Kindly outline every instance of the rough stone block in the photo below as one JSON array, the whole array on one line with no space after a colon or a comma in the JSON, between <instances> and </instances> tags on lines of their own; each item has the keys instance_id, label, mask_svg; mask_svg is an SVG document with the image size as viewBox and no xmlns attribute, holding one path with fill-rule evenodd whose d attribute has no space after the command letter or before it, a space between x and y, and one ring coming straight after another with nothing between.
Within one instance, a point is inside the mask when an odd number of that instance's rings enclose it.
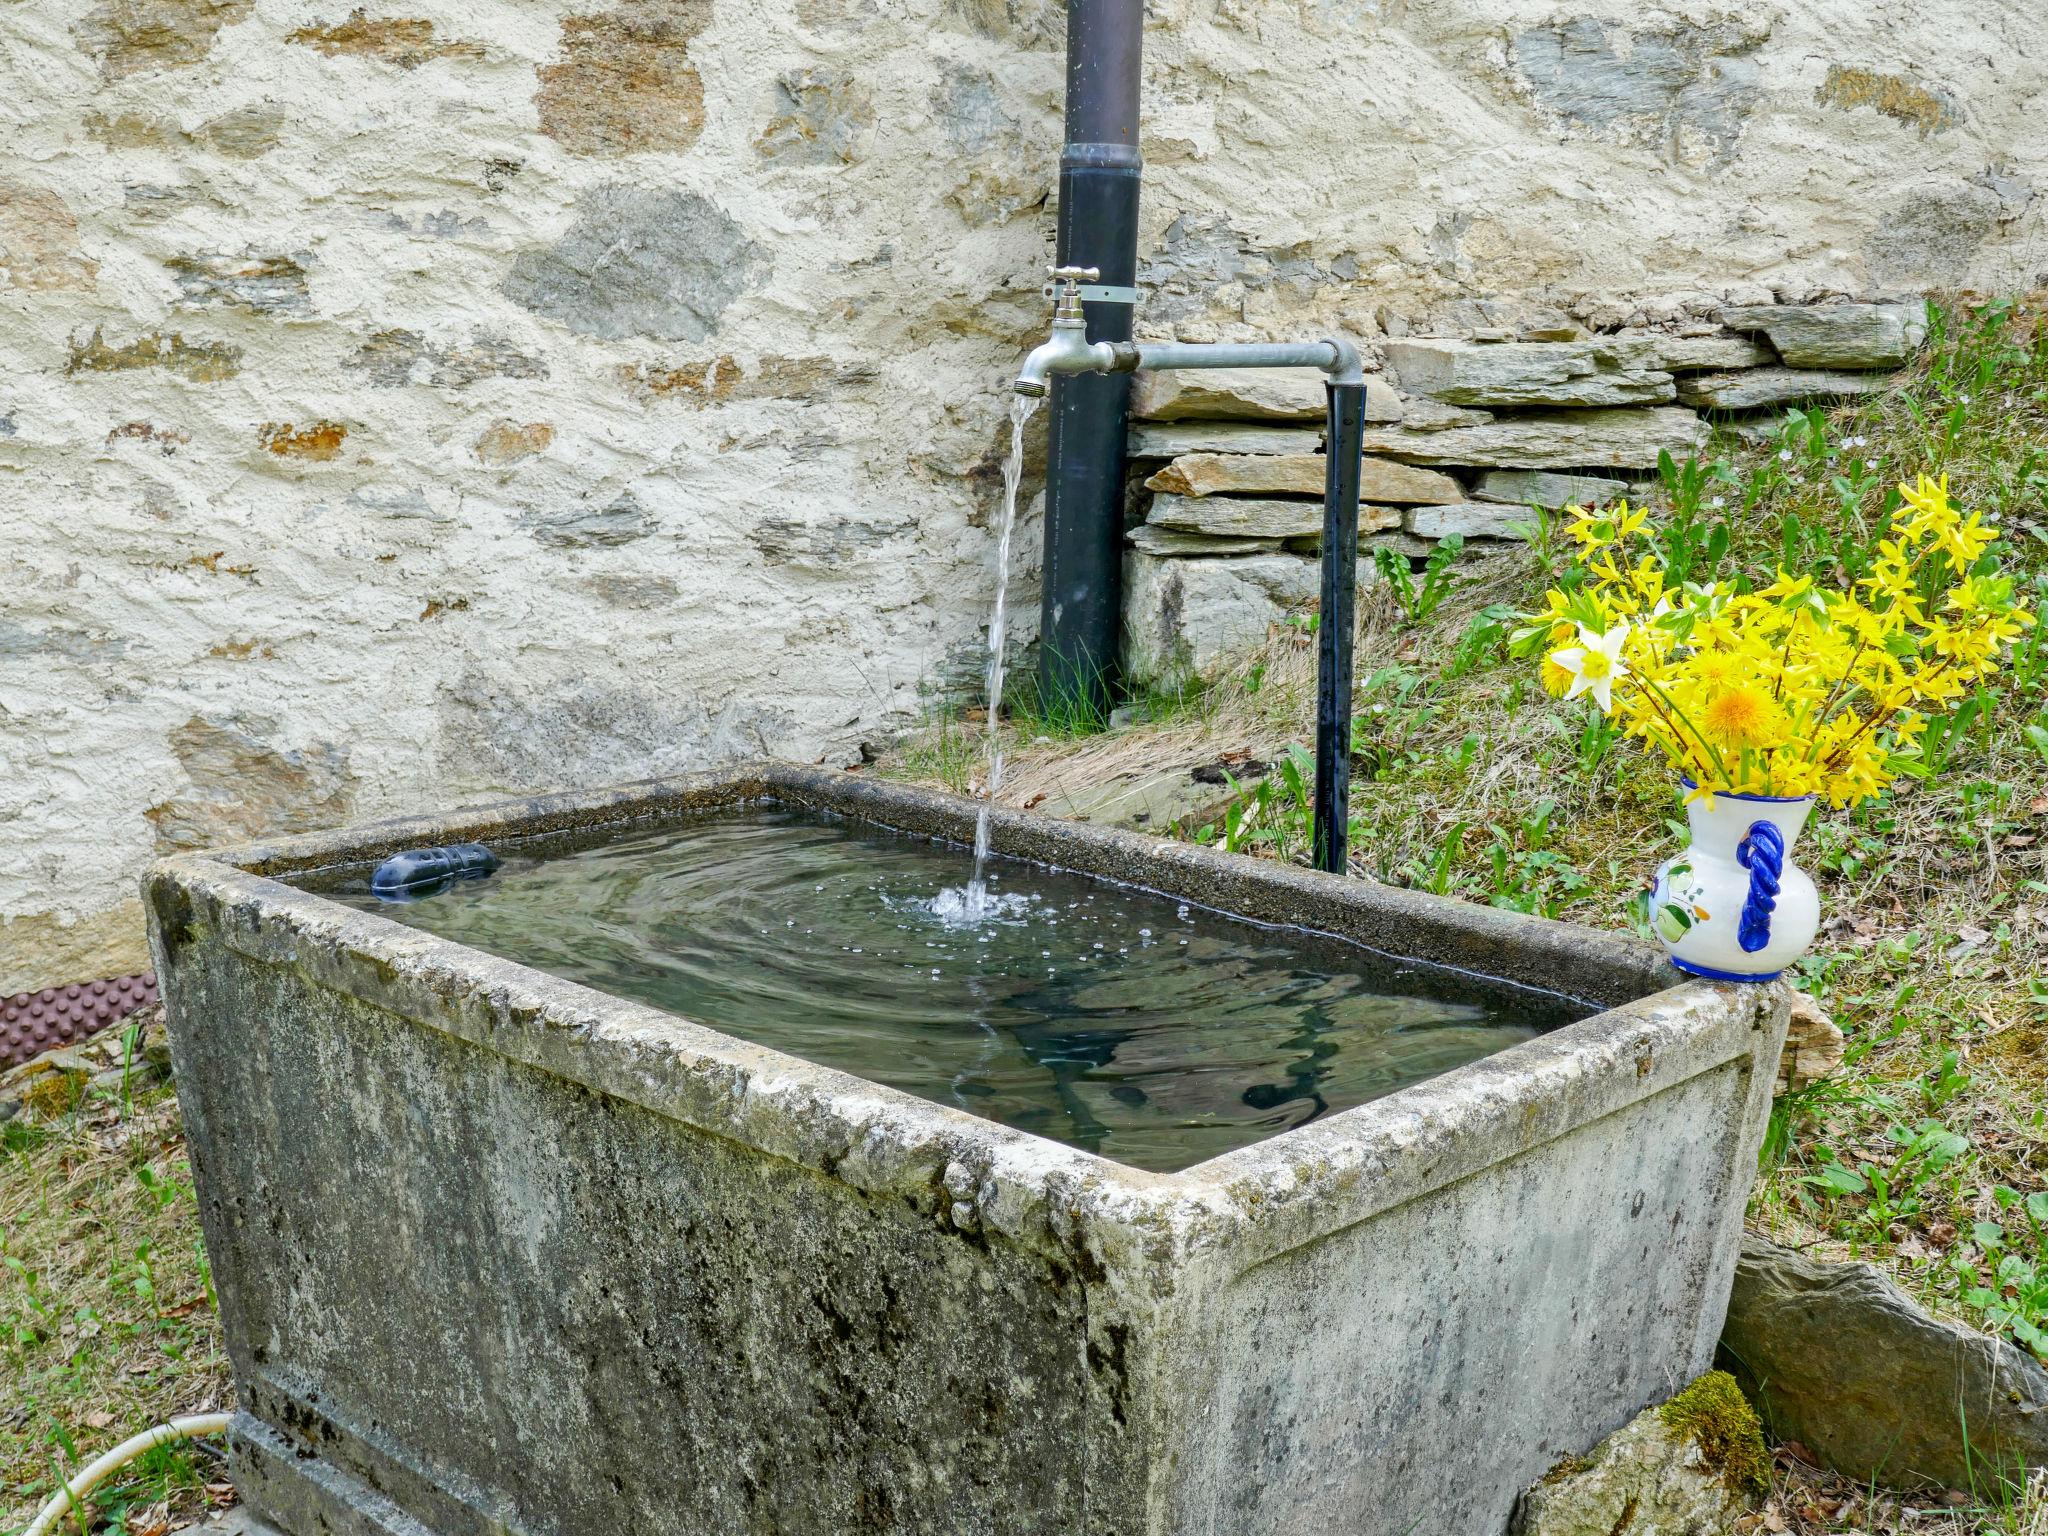
<instances>
[{"instance_id":1,"label":"rough stone block","mask_svg":"<svg viewBox=\"0 0 2048 1536\"><path fill-rule=\"evenodd\" d=\"M628 491L601 505L580 504L558 509L531 509L519 517L519 525L541 543L558 549L575 550L616 547L647 538L660 526L655 514Z\"/></svg>"},{"instance_id":2,"label":"rough stone block","mask_svg":"<svg viewBox=\"0 0 2048 1536\"><path fill-rule=\"evenodd\" d=\"M1456 340L1390 340L1383 345L1387 362L1405 392L1459 405L1491 407L1593 407L1659 403L1674 398L1673 377L1668 371L1639 365L1628 352L1597 341L1483 344Z\"/></svg>"},{"instance_id":3,"label":"rough stone block","mask_svg":"<svg viewBox=\"0 0 2048 1536\"><path fill-rule=\"evenodd\" d=\"M781 73L775 84L775 112L754 145L764 159L780 163L810 165L850 165L864 158L876 121L871 92L854 77L837 71L806 69Z\"/></svg>"},{"instance_id":4,"label":"rough stone block","mask_svg":"<svg viewBox=\"0 0 2048 1536\"><path fill-rule=\"evenodd\" d=\"M246 255L204 254L172 258L165 263L179 289L179 304L189 307L224 307L261 315L303 315L310 310L307 269L300 259L286 255Z\"/></svg>"},{"instance_id":5,"label":"rough stone block","mask_svg":"<svg viewBox=\"0 0 2048 1536\"><path fill-rule=\"evenodd\" d=\"M1481 476L1472 493L1475 500L1557 509L1572 505L1594 507L1648 490L1648 486L1614 478L1530 470L1492 470Z\"/></svg>"},{"instance_id":6,"label":"rough stone block","mask_svg":"<svg viewBox=\"0 0 2048 1536\"><path fill-rule=\"evenodd\" d=\"M493 467L503 467L540 454L550 446L555 436L555 428L548 422L519 423L507 418L500 418L484 430L475 441L472 450L480 462Z\"/></svg>"},{"instance_id":7,"label":"rough stone block","mask_svg":"<svg viewBox=\"0 0 2048 1536\"><path fill-rule=\"evenodd\" d=\"M2048 1466L2048 1371L2017 1346L1932 1317L1870 1264L1820 1262L1753 1235L1744 1241L1722 1344L1731 1370L1744 1381L1777 1436L1800 1441L1827 1465L1857 1481L1970 1488L1992 1469Z\"/></svg>"},{"instance_id":8,"label":"rough stone block","mask_svg":"<svg viewBox=\"0 0 2048 1536\"><path fill-rule=\"evenodd\" d=\"M1154 497L1145 526L1205 535L1214 538L1287 539L1321 536L1324 504L1316 501L1221 496L1201 497L1161 494ZM1362 534L1400 526L1401 518L1398 508L1362 503L1358 514Z\"/></svg>"},{"instance_id":9,"label":"rough stone block","mask_svg":"<svg viewBox=\"0 0 2048 1536\"><path fill-rule=\"evenodd\" d=\"M1319 590L1319 562L1291 553L1228 559L1161 559L1133 551L1125 556L1122 661L1125 676L1141 684L1171 685L1192 678L1210 678L1265 641L1272 627L1314 600Z\"/></svg>"},{"instance_id":10,"label":"rough stone block","mask_svg":"<svg viewBox=\"0 0 2048 1536\"><path fill-rule=\"evenodd\" d=\"M576 220L553 246L523 251L503 283L504 294L537 313L559 320L578 333L610 339L639 335L668 340L699 341L711 335L725 309L753 283L764 256L733 219L711 201L693 192L609 184L592 188L578 199Z\"/></svg>"},{"instance_id":11,"label":"rough stone block","mask_svg":"<svg viewBox=\"0 0 2048 1536\"><path fill-rule=\"evenodd\" d=\"M1927 325L1924 301L1895 303L1853 303L1730 307L1721 311L1720 321L1733 330L1766 333L1783 362L1793 368L1864 370L1898 368L1907 362L1925 340Z\"/></svg>"},{"instance_id":12,"label":"rough stone block","mask_svg":"<svg viewBox=\"0 0 2048 1536\"><path fill-rule=\"evenodd\" d=\"M78 47L97 61L104 81L112 82L142 72L184 68L199 63L210 53L221 30L245 19L253 9L254 0L106 0L82 16L75 29Z\"/></svg>"},{"instance_id":13,"label":"rough stone block","mask_svg":"<svg viewBox=\"0 0 2048 1536\"><path fill-rule=\"evenodd\" d=\"M1787 1035L1778 1070L1776 1091L1781 1094L1798 1091L1829 1075L1842 1064L1846 1053L1846 1041L1843 1032L1809 995L1802 993L1794 998L1789 1017Z\"/></svg>"},{"instance_id":14,"label":"rough stone block","mask_svg":"<svg viewBox=\"0 0 2048 1536\"><path fill-rule=\"evenodd\" d=\"M1633 367L1679 373L1709 370L1729 370L1767 366L1778 361L1772 348L1748 336L1732 335L1685 336L1656 332L1622 332L1603 339L1601 344Z\"/></svg>"},{"instance_id":15,"label":"rough stone block","mask_svg":"<svg viewBox=\"0 0 2048 1536\"><path fill-rule=\"evenodd\" d=\"M64 200L50 189L18 181L0 179L0 290L48 291L57 290L90 291L95 285L99 265L78 250L78 220Z\"/></svg>"},{"instance_id":16,"label":"rough stone block","mask_svg":"<svg viewBox=\"0 0 2048 1536\"><path fill-rule=\"evenodd\" d=\"M1129 545L1143 554L1161 557L1203 557L1271 553L1280 551L1285 545L1281 537L1220 536L1168 527L1147 522L1131 529L1125 537Z\"/></svg>"},{"instance_id":17,"label":"rough stone block","mask_svg":"<svg viewBox=\"0 0 2048 1536\"><path fill-rule=\"evenodd\" d=\"M538 87L534 97L542 131L579 155L615 155L655 151L680 152L691 147L701 135L705 119L703 81L689 54L689 46L711 21L712 0L628 0L614 9L561 19L561 57L537 69Z\"/></svg>"},{"instance_id":18,"label":"rough stone block","mask_svg":"<svg viewBox=\"0 0 2048 1536\"><path fill-rule=\"evenodd\" d=\"M374 333L345 361L342 366L362 371L374 387L393 388L421 383L460 389L490 378L547 378L547 364L523 353L505 339L479 334L468 343L438 343L408 329L391 329Z\"/></svg>"},{"instance_id":19,"label":"rough stone block","mask_svg":"<svg viewBox=\"0 0 2048 1536\"><path fill-rule=\"evenodd\" d=\"M409 72L433 60L446 58L479 59L485 55L483 45L475 40L437 37L433 21L420 18L370 16L360 6L344 20L333 25L306 25L287 35L286 42L308 46L330 58L340 56L372 57Z\"/></svg>"},{"instance_id":20,"label":"rough stone block","mask_svg":"<svg viewBox=\"0 0 2048 1536\"><path fill-rule=\"evenodd\" d=\"M1299 369L1142 370L1133 376L1130 414L1137 419L1163 421L1206 419L1323 422L1327 413L1325 380L1321 374ZM1401 420L1400 394L1383 379L1368 378L1366 420L1380 422Z\"/></svg>"},{"instance_id":21,"label":"rough stone block","mask_svg":"<svg viewBox=\"0 0 2048 1536\"><path fill-rule=\"evenodd\" d=\"M1891 384L1891 375L1878 371L1817 370L1770 367L1737 372L1708 373L1684 377L1678 383L1679 399L1699 409L1744 410L1828 398L1849 398L1879 393Z\"/></svg>"},{"instance_id":22,"label":"rough stone block","mask_svg":"<svg viewBox=\"0 0 2048 1536\"><path fill-rule=\"evenodd\" d=\"M1605 468L1655 468L1660 450L1681 459L1694 453L1707 441L1707 426L1691 409L1673 406L1638 409L1593 409L1537 413L1433 431L1418 431L1407 425L1367 428L1364 445L1367 452L1415 464L1558 469Z\"/></svg>"},{"instance_id":23,"label":"rough stone block","mask_svg":"<svg viewBox=\"0 0 2048 1536\"><path fill-rule=\"evenodd\" d=\"M150 966L144 916L139 902L131 896L113 909L83 917L44 912L14 916L0 915L0 995L62 987L80 978L139 973Z\"/></svg>"},{"instance_id":24,"label":"rough stone block","mask_svg":"<svg viewBox=\"0 0 2048 1536\"><path fill-rule=\"evenodd\" d=\"M1148 489L1189 497L1204 497L1220 493L1251 495L1322 495L1325 489L1326 461L1320 453L1264 456L1241 456L1199 453L1178 458L1144 482ZM1361 463L1361 502L1394 504L1445 503L1464 500L1464 490L1452 476L1367 456Z\"/></svg>"},{"instance_id":25,"label":"rough stone block","mask_svg":"<svg viewBox=\"0 0 2048 1536\"><path fill-rule=\"evenodd\" d=\"M1525 1492L1511 1527L1514 1536L1703 1536L1734 1530L1733 1523L1766 1487L1768 1462L1756 1416L1727 1375L1711 1372L1676 1401L1709 1391L1722 1412L1735 1421L1736 1456L1748 1464L1731 1470L1719 1426L1704 1431L1672 1421L1664 1405L1644 1412L1585 1456L1568 1458Z\"/></svg>"},{"instance_id":26,"label":"rough stone block","mask_svg":"<svg viewBox=\"0 0 2048 1536\"><path fill-rule=\"evenodd\" d=\"M1319 452L1322 439L1321 428L1270 426L1225 422L1159 424L1134 424L1127 437L1127 456L1133 459L1168 459L1192 453L1251 454L1298 454Z\"/></svg>"},{"instance_id":27,"label":"rough stone block","mask_svg":"<svg viewBox=\"0 0 2048 1536\"><path fill-rule=\"evenodd\" d=\"M1535 515L1527 505L1518 506L1495 502L1474 501L1454 504L1411 508L1404 514L1404 528L1412 534L1431 539L1441 539L1454 534L1462 537L1526 539Z\"/></svg>"}]
</instances>

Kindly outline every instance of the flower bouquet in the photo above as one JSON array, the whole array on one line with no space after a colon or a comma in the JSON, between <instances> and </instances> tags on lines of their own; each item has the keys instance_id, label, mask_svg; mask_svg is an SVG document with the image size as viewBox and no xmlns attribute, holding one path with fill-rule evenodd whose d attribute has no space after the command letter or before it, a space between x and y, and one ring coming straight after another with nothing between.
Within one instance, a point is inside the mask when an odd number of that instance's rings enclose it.
<instances>
[{"instance_id":1,"label":"flower bouquet","mask_svg":"<svg viewBox=\"0 0 2048 1536\"><path fill-rule=\"evenodd\" d=\"M1736 577L1697 582L1668 580L1663 541L1641 508L1567 509L1578 558L1515 637L1520 654L1541 656L1541 680L1553 698L1589 699L1625 733L1664 757L1684 785L1693 844L1660 869L1652 897L1652 922L1680 968L1717 979L1768 979L1805 950L1818 926L1818 894L1788 854L1817 798L1839 808L1873 798L1900 774L1924 776L1919 747L1930 713L1948 710L1998 668L2009 644L2035 621L1990 552L1998 532L1953 504L1946 481L1923 477L1906 487L1854 575L1833 586L1781 570L1764 586Z\"/></svg>"}]
</instances>

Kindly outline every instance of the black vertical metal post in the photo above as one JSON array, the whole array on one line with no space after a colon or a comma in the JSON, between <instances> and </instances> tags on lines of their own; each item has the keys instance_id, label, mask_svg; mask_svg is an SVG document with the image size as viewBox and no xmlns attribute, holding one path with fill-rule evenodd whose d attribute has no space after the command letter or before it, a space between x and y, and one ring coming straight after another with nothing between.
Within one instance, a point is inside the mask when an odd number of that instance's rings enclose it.
<instances>
[{"instance_id":1,"label":"black vertical metal post","mask_svg":"<svg viewBox=\"0 0 2048 1536\"><path fill-rule=\"evenodd\" d=\"M1043 575L1039 683L1043 705L1085 718L1105 716L1113 690L1121 607L1123 483L1128 374L1057 376L1050 391L1050 454ZM1083 293L1089 341L1128 341L1132 331L1141 163L1138 146L1143 0L1069 0L1064 147L1061 162L1057 241L1057 264L1098 268L1099 280Z\"/></svg>"},{"instance_id":2,"label":"black vertical metal post","mask_svg":"<svg viewBox=\"0 0 2048 1536\"><path fill-rule=\"evenodd\" d=\"M1348 801L1358 519L1365 402L1364 384L1334 383L1327 385L1326 482L1318 637L1317 718L1314 797L1313 858L1317 869L1342 874L1348 870Z\"/></svg>"}]
</instances>

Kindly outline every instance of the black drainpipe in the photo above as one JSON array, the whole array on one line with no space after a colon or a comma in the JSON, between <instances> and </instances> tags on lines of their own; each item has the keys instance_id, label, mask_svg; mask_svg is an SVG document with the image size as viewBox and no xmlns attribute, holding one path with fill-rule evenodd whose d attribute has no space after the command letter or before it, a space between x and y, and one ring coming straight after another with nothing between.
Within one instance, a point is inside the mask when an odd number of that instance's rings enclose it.
<instances>
[{"instance_id":1,"label":"black drainpipe","mask_svg":"<svg viewBox=\"0 0 2048 1536\"><path fill-rule=\"evenodd\" d=\"M1123 482L1129 375L1118 373L1055 377L1050 392L1050 450L1043 573L1039 681L1042 707L1085 720L1105 717L1113 695L1121 610ZM1098 268L1098 282L1082 291L1090 341L1128 341L1132 335L1141 162L1138 142L1144 0L1071 0L1068 13L1065 123L1058 210L1057 265Z\"/></svg>"}]
</instances>

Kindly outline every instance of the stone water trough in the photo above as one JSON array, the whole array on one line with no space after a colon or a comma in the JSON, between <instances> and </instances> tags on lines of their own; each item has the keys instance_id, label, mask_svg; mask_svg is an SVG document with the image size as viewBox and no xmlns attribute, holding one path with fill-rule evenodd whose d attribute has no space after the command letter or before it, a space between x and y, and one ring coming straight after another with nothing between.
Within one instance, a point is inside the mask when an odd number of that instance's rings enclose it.
<instances>
[{"instance_id":1,"label":"stone water trough","mask_svg":"<svg viewBox=\"0 0 2048 1536\"><path fill-rule=\"evenodd\" d=\"M927 1533L1494 1536L1522 1488L1711 1365L1786 1017L1780 989L1679 984L1654 951L1616 936L1132 834L997 812L997 852L1581 999L1605 1010L1457 1070L1175 1173L1146 1173L546 975L299 888L416 845L578 835L760 801L817 808L920 835L967 841L975 803L808 769L763 766L314 835L158 863L145 891L236 1390L233 1475L254 1512L295 1536Z\"/></svg>"}]
</instances>

